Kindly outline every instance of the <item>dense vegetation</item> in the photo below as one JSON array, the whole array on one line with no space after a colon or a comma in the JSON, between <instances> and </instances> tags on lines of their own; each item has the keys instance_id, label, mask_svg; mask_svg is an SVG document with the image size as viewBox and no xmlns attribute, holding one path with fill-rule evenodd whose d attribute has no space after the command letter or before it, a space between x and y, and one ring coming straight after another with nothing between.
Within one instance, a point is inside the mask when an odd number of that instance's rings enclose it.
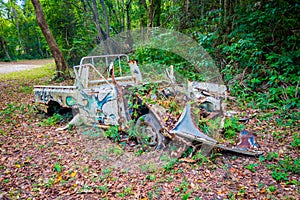
<instances>
[{"instance_id":1,"label":"dense vegetation","mask_svg":"<svg viewBox=\"0 0 300 200\"><path fill-rule=\"evenodd\" d=\"M233 94L239 97L240 103L251 102L249 106L258 107L263 109L272 108L281 110L299 108L299 61L300 56L299 47L299 11L300 4L295 1L272 0L268 1L213 1L209 2L201 1L166 1L162 0L150 1L99 1L61 1L41 0L47 22L67 62L72 65L78 64L80 58L89 52L102 41L121 32L145 26L158 26L182 32L191 36L211 54L217 63L225 81L230 87ZM45 40L37 24L32 4L29 0L20 1L10 0L8 1L0 1L0 40L2 48L0 48L0 60L6 61L20 59L42 58L50 56L49 49ZM171 63L175 64L181 61L177 56L165 51L149 49L138 50L136 57L141 61ZM188 73L180 70L193 78L196 73Z\"/></svg>"}]
</instances>

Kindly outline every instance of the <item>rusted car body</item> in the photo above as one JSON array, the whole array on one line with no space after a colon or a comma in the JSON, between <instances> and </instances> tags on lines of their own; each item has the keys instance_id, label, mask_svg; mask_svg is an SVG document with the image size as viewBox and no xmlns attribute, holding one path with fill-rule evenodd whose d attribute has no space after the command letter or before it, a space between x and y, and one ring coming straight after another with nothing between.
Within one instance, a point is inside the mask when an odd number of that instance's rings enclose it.
<instances>
[{"instance_id":1,"label":"rusted car body","mask_svg":"<svg viewBox=\"0 0 300 200\"><path fill-rule=\"evenodd\" d=\"M200 115L209 119L217 118L221 119L221 125L224 117L226 94L226 86L212 83L196 82L190 82L185 86L176 83L173 66L167 69L165 79L153 83L149 82L143 82L143 76L138 66L136 61L130 61L127 55L121 54L114 55L92 56L82 58L80 65L74 67L75 79L75 84L72 86L34 86L34 90L35 102L45 105L49 109L49 105L54 105L76 109L77 113L69 124L74 124L78 123L79 119L86 124L95 124L103 129L113 125L118 125L122 131L128 131L130 122L134 122L136 128L139 133L147 135L149 145L154 146L158 149L164 148L167 139L182 138L183 140L194 141L210 146L248 155L258 155L263 153L254 149L242 149L235 147L230 147L221 144L215 139L204 133L198 126L194 116L193 107L201 111ZM58 129L60 130L67 128L68 126ZM178 111L172 111L172 104L174 109Z\"/></svg>"}]
</instances>

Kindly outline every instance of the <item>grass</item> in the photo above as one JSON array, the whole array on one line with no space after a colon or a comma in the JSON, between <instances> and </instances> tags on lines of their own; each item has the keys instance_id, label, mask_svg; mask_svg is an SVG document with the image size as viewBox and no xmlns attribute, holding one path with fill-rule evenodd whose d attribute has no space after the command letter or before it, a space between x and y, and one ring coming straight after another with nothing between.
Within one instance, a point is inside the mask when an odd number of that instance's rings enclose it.
<instances>
[{"instance_id":1,"label":"grass","mask_svg":"<svg viewBox=\"0 0 300 200\"><path fill-rule=\"evenodd\" d=\"M0 74L0 81L14 80L18 80L27 81L39 79L45 77L50 77L54 75L55 73L55 68L54 64L47 64L41 67L27 70L26 70L14 72L4 74Z\"/></svg>"}]
</instances>

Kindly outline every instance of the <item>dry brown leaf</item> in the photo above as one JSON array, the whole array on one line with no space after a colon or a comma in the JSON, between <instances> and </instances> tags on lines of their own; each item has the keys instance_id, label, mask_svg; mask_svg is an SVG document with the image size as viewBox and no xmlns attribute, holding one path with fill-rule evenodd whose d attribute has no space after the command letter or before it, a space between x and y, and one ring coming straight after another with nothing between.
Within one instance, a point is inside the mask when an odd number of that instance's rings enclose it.
<instances>
[{"instance_id":1,"label":"dry brown leaf","mask_svg":"<svg viewBox=\"0 0 300 200\"><path fill-rule=\"evenodd\" d=\"M194 159L188 158L181 158L180 161L190 163L195 163L196 161Z\"/></svg>"}]
</instances>

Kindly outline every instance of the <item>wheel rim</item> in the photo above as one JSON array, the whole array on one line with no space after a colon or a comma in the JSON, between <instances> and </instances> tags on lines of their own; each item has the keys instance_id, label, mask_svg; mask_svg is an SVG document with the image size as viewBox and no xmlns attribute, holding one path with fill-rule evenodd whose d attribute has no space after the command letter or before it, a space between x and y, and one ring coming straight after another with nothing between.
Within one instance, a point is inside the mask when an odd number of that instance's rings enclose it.
<instances>
[{"instance_id":1,"label":"wheel rim","mask_svg":"<svg viewBox=\"0 0 300 200\"><path fill-rule=\"evenodd\" d=\"M156 146L158 144L157 139L157 135L155 129L151 126L149 124L143 123L141 126L140 130L142 135L142 143L145 143L150 146Z\"/></svg>"}]
</instances>

